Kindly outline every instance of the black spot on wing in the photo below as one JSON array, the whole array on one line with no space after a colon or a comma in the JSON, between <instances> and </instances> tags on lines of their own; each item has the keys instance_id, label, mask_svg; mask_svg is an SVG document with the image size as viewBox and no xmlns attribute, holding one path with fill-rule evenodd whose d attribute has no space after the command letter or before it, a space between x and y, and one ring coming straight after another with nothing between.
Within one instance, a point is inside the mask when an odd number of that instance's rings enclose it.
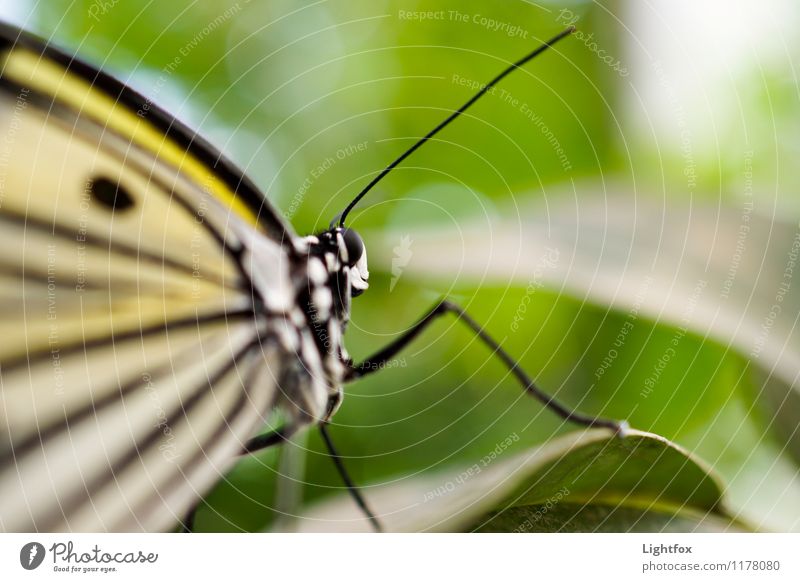
<instances>
[{"instance_id":1,"label":"black spot on wing","mask_svg":"<svg viewBox=\"0 0 800 582\"><path fill-rule=\"evenodd\" d=\"M117 182L106 178L100 177L91 181L89 191L93 199L99 202L108 209L118 211L124 211L134 207L134 200L129 191Z\"/></svg>"},{"instance_id":2,"label":"black spot on wing","mask_svg":"<svg viewBox=\"0 0 800 582\"><path fill-rule=\"evenodd\" d=\"M49 58L104 92L117 102L124 104L134 113L151 124L181 147L190 152L210 169L253 211L264 230L271 239L280 244L290 253L295 252L291 241L296 235L266 198L244 173L203 138L138 92L93 66L52 46L40 38L6 23L0 23L0 47L21 46Z\"/></svg>"}]
</instances>

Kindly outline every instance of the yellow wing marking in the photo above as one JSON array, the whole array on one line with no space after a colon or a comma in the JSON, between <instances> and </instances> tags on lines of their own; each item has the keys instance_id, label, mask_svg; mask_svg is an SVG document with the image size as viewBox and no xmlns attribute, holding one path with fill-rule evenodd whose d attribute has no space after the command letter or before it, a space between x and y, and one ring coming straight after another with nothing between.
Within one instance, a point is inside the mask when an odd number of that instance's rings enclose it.
<instances>
[{"instance_id":1,"label":"yellow wing marking","mask_svg":"<svg viewBox=\"0 0 800 582\"><path fill-rule=\"evenodd\" d=\"M4 76L39 92L54 95L60 101L129 139L138 146L153 153L158 158L179 169L217 198L225 206L254 226L258 226L257 216L237 195L222 182L201 162L167 137L145 119L137 115L124 104L117 102L101 91L95 89L86 81L65 69L57 63L26 49L17 48L8 52L5 58ZM155 144L162 144L157 149Z\"/></svg>"}]
</instances>

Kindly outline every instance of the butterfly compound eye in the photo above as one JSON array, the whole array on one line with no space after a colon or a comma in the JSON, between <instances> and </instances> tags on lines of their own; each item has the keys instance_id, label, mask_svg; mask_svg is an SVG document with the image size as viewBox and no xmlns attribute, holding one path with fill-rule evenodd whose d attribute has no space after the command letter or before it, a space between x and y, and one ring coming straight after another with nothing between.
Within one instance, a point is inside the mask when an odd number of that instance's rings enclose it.
<instances>
[{"instance_id":1,"label":"butterfly compound eye","mask_svg":"<svg viewBox=\"0 0 800 582\"><path fill-rule=\"evenodd\" d=\"M364 252L364 244L362 239L358 233L353 230L346 228L344 228L342 232L348 257L347 264L351 266L356 264L361 258Z\"/></svg>"}]
</instances>

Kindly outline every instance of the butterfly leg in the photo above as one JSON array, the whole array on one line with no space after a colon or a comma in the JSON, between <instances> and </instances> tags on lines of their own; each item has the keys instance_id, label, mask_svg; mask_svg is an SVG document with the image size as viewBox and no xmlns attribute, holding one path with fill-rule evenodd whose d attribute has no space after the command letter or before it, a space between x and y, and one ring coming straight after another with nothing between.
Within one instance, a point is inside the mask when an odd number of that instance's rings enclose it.
<instances>
[{"instance_id":1,"label":"butterfly leg","mask_svg":"<svg viewBox=\"0 0 800 582\"><path fill-rule=\"evenodd\" d=\"M334 445L330 436L327 423L321 423L319 427L321 435L329 452L329 455L343 480L348 491L358 506L368 519L376 533L382 533L383 529L380 522L368 505L358 488L350 477L344 465L341 457Z\"/></svg>"},{"instance_id":2,"label":"butterfly leg","mask_svg":"<svg viewBox=\"0 0 800 582\"><path fill-rule=\"evenodd\" d=\"M321 435L331 458L344 482L347 489L359 507L367 517L376 532L383 532L382 526L369 507L359 490L350 477L327 429L327 423L321 423L319 427ZM281 443L292 437L297 430L297 425L288 425L279 429L266 434L255 437L246 443L243 454L250 454ZM188 532L192 531L194 516L198 506L196 505L192 510L185 521L183 531Z\"/></svg>"},{"instance_id":3,"label":"butterfly leg","mask_svg":"<svg viewBox=\"0 0 800 582\"><path fill-rule=\"evenodd\" d=\"M459 306L444 299L404 334L383 349L359 364L353 365L346 379L350 381L363 377L383 367L385 363L402 350L433 322L443 315L451 313L470 328L483 343L493 350L494 354L505 364L527 393L541 402L548 408L566 420L586 427L602 427L611 429L621 436L626 434L629 425L625 422L585 415L569 408L539 388L512 357L474 320Z\"/></svg>"},{"instance_id":4,"label":"butterfly leg","mask_svg":"<svg viewBox=\"0 0 800 582\"><path fill-rule=\"evenodd\" d=\"M245 444L242 454L249 454L280 444L286 441L296 433L299 427L294 424L290 424L268 433L254 437Z\"/></svg>"},{"instance_id":5,"label":"butterfly leg","mask_svg":"<svg viewBox=\"0 0 800 582\"><path fill-rule=\"evenodd\" d=\"M328 430L327 422L322 422L319 426L319 430L330 456L348 491L370 522L376 532L383 532L382 526L370 508L347 472L340 454L334 445ZM246 444L244 453L252 453L283 442L291 437L297 430L296 425L289 425L272 432L255 437Z\"/></svg>"},{"instance_id":6,"label":"butterfly leg","mask_svg":"<svg viewBox=\"0 0 800 582\"><path fill-rule=\"evenodd\" d=\"M299 428L295 425L288 425L276 430L265 434L254 437L247 442L244 447L241 454L249 454L283 443L296 433ZM182 533L189 533L193 532L194 526L194 518L202 500L199 500L191 509L182 523Z\"/></svg>"}]
</instances>

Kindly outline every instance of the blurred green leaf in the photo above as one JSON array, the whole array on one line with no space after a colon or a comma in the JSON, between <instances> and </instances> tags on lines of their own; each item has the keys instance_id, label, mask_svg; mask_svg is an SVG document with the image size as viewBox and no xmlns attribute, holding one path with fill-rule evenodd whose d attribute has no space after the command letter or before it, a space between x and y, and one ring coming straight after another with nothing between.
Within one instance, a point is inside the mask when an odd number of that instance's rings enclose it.
<instances>
[{"instance_id":1,"label":"blurred green leaf","mask_svg":"<svg viewBox=\"0 0 800 582\"><path fill-rule=\"evenodd\" d=\"M614 530L614 523L625 523L618 517L604 524L597 521L598 513L617 506L628 520L633 511L644 515L638 526L647 530L647 523L668 528L667 513L683 526L700 523L707 514L719 524L725 523L737 529L724 507L722 488L718 480L705 466L679 447L655 435L633 431L622 439L602 429L569 434L510 458L501 458L505 448L501 442L492 454L472 465L367 489L370 504L384 526L391 531L457 531L477 529L491 531L526 531L549 526L549 531L556 531L565 525L580 531L591 531L600 526ZM340 495L313 508L290 526L300 531L369 531L369 524L347 495ZM562 504L573 506L571 521L549 520L540 524L538 519Z\"/></svg>"},{"instance_id":2,"label":"blurred green leaf","mask_svg":"<svg viewBox=\"0 0 800 582\"><path fill-rule=\"evenodd\" d=\"M571 326L578 329L583 349L574 368L588 374L589 399L606 403L603 414L629 418L635 426L659 432L704 455L732 484L732 497L752 522L779 530L797 528L800 505L800 482L798 478L800 401L795 378L800 367L800 334L796 333L800 296L792 286L800 248L800 231L795 223L765 216L765 203L746 198L740 208L679 200L662 201L641 193L626 195L625 185L583 183L579 200L555 193L549 206L524 206L516 220L499 211L498 218L459 225L459 231L444 228L401 231L415 240L416 253L405 269L405 276L457 280L462 284L515 281L527 287L546 314L551 312L538 287L544 286L575 298ZM373 246L380 261L388 260L396 233L383 233L384 246ZM524 326L539 329L535 316L526 315ZM486 231L492 234L490 245L484 243ZM542 259L556 257L543 269ZM516 334L510 334L508 344L514 346Z\"/></svg>"},{"instance_id":3,"label":"blurred green leaf","mask_svg":"<svg viewBox=\"0 0 800 582\"><path fill-rule=\"evenodd\" d=\"M532 533L564 533L593 532L617 533L621 532L702 533L745 532L750 531L747 527L726 518L685 508L678 511L656 506L640 507L624 504L619 505L581 504L562 503L552 507L545 505L520 506L509 508L475 531L482 532L503 532L514 531L521 524L532 524L524 531Z\"/></svg>"}]
</instances>

